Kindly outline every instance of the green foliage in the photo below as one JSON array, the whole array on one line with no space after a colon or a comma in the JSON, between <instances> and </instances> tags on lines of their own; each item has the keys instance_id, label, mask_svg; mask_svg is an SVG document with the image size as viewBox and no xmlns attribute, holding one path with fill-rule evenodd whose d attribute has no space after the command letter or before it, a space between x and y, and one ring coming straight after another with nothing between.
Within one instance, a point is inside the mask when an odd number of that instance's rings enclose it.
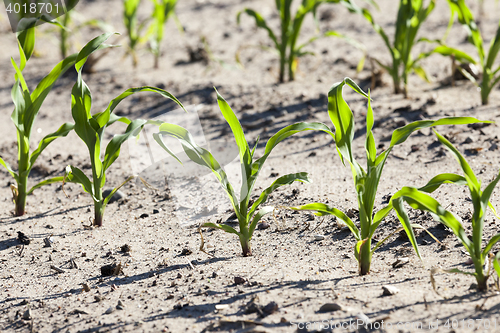
<instances>
[{"instance_id":1,"label":"green foliage","mask_svg":"<svg viewBox=\"0 0 500 333\"><path fill-rule=\"evenodd\" d=\"M455 269L445 271L445 272L466 274L475 276L477 281L479 290L486 290L490 272L484 269L493 246L500 240L500 234L495 235L489 240L484 248L482 246L483 238L484 220L489 206L496 216L496 211L490 202L490 198L495 187L500 180L500 173L486 186L484 190L481 190L481 183L473 172L466 160L454 146L443 136L436 132L439 141L449 149L457 160L463 172L463 176L449 173L441 174L435 177L423 187L419 189L411 187L404 187L393 196L392 200L398 200L403 199L413 208L429 212L450 229L462 243L465 248L470 255L475 267L475 272L473 274ZM472 231L472 239L467 235L459 218L444 208L434 199L427 194L433 192L445 183L452 183L460 185L467 185L474 210L471 221ZM494 260L494 267L500 277L500 266L498 262L500 256L498 253ZM406 217L406 222L410 223L402 205L398 207L399 213ZM491 267L490 261L488 266Z\"/></svg>"},{"instance_id":2,"label":"green foliage","mask_svg":"<svg viewBox=\"0 0 500 333\"><path fill-rule=\"evenodd\" d=\"M324 3L342 3L351 11L358 7L353 4L351 0L303 0L295 13L293 18L291 8L293 0L276 0L276 8L279 13L280 19L280 33L275 33L270 27L262 15L252 9L247 8L237 14L237 22L240 23L241 14L244 13L254 18L257 26L267 31L268 35L280 57L280 63L279 82L284 82L285 74L285 67L288 66L288 74L289 80L294 80L296 70L298 63L298 58L304 55L312 53L303 50L303 48L318 38L317 36L312 38L303 44L298 45L298 40L303 22L306 16L310 13L315 16L317 11L318 6ZM327 36L335 36L343 38L351 43L355 43L350 39L336 32L332 31L325 34Z\"/></svg>"},{"instance_id":3,"label":"green foliage","mask_svg":"<svg viewBox=\"0 0 500 333\"><path fill-rule=\"evenodd\" d=\"M187 156L194 162L209 169L214 173L230 200L239 223L239 231L227 225L212 223L205 223L201 226L219 229L238 235L242 248L243 256L251 255L250 241L257 224L264 215L273 211L274 207L270 206L262 206L273 191L282 186L290 184L296 181L309 182L308 174L302 172L290 174L277 178L272 185L263 191L255 202L250 203L251 194L263 165L274 148L282 141L292 135L307 130L320 130L333 135L328 127L320 123L311 123L301 122L283 128L269 139L266 145L264 153L260 158L255 158L256 144L254 148L250 149L239 120L223 97L217 93L218 104L222 114L230 126L238 148L242 172L242 185L240 192L239 199L222 167L209 151L197 145L188 131L180 126L165 123L160 126L159 132L153 135L159 145L173 156L175 156L164 143L161 135L169 135L179 140Z\"/></svg>"},{"instance_id":4,"label":"green foliage","mask_svg":"<svg viewBox=\"0 0 500 333\"><path fill-rule=\"evenodd\" d=\"M141 3L141 0L124 0L124 8L123 15L124 23L126 28L129 41L128 50L132 57L134 67L137 67L137 62L136 47L143 37L142 36L142 31L148 21L146 20L139 23L137 15L139 7Z\"/></svg>"},{"instance_id":5,"label":"green foliage","mask_svg":"<svg viewBox=\"0 0 500 333\"><path fill-rule=\"evenodd\" d=\"M372 254L387 238L377 243L375 247L371 248L371 240L377 228L393 207L401 204L401 200L394 200L387 206L374 213L374 206L377 190L387 158L394 146L401 144L414 132L424 128L442 125L453 125L475 123L477 119L470 117L450 117L437 120L423 120L414 122L393 131L389 148L377 155L376 143L372 132L374 120L370 96L363 92L356 83L349 78L345 78L342 82L334 84L328 94L328 112L335 129L335 137L336 147L341 159L342 163L348 162L352 171L355 190L357 195L360 224L359 229L350 218L339 210L320 203L313 203L291 209L300 210L317 211L316 215L335 215L347 225L356 239L355 256L359 263L360 275L369 274ZM368 99L368 108L366 118L366 135L365 146L367 161L367 166L366 170L355 160L353 149L353 142L355 130L354 116L348 105L343 98L342 93L343 87L347 84L355 91ZM400 219L403 228L418 255L420 256L413 231L413 226L405 219Z\"/></svg>"},{"instance_id":6,"label":"green foliage","mask_svg":"<svg viewBox=\"0 0 500 333\"><path fill-rule=\"evenodd\" d=\"M125 117L116 116L113 112L120 102L129 96L141 92L154 92L164 97L172 100L182 107L181 103L171 94L159 88L151 87L130 88L112 100L105 111L92 115L91 110L92 96L89 88L83 80L82 75L82 69L87 59L89 52L107 47L104 43L112 34L104 34L97 37L86 45L78 55L74 66L79 76L72 90L72 115L75 122L74 130L86 145L89 153L92 172L92 181L81 170L73 166L68 166L66 170L65 181L68 181L81 184L86 192L90 194L94 202L95 216L94 225L101 226L106 205L114 193L119 187L112 191L107 197L103 198L102 188L105 184L107 170L119 156L121 145L132 136L136 136L146 124L156 122L139 119L132 121ZM122 134L114 136L107 145L103 156L101 153L101 149L105 128L118 121L127 124L127 128ZM133 178L129 177L120 187Z\"/></svg>"},{"instance_id":7,"label":"green foliage","mask_svg":"<svg viewBox=\"0 0 500 333\"><path fill-rule=\"evenodd\" d=\"M480 66L482 70L482 79L480 83L477 83L475 78L465 71L461 71L467 78L479 86L480 90L482 105L488 104L489 96L490 92L500 80L500 66L495 67L495 63L500 47L500 25L498 28L495 36L490 43L488 52L483 43L483 37L471 11L467 6L464 0L448 0L451 11L451 19L453 20L456 15L460 23L465 29L467 33L469 42L475 46ZM439 53L446 56L453 55L456 60L476 63L472 56L462 51L453 49L441 42L440 48L435 50L435 53Z\"/></svg>"},{"instance_id":8,"label":"green foliage","mask_svg":"<svg viewBox=\"0 0 500 333\"><path fill-rule=\"evenodd\" d=\"M154 4L154 9L152 15L153 22L150 26L148 34L150 37L150 44L151 50L155 58L154 63L154 68L159 68L159 58L161 54L161 43L164 37L164 27L170 16L174 18L181 33L183 30L178 21L175 12L175 10L178 0L152 0Z\"/></svg>"},{"instance_id":9,"label":"green foliage","mask_svg":"<svg viewBox=\"0 0 500 333\"><path fill-rule=\"evenodd\" d=\"M66 58L56 65L47 76L43 78L31 93L22 72L34 51L35 43L35 25L40 19L52 24L58 25L57 21L46 16L39 18L22 19L18 25L24 29L17 33L17 38L20 56L20 64L11 59L11 63L15 70L15 83L12 89L11 96L14 104L14 108L11 118L16 127L18 142L18 168L17 172L6 162L0 157L0 164L4 166L16 181L16 185L11 185L15 206L15 216L25 215L26 196L41 185L36 185L28 191L27 186L28 177L38 157L49 144L56 139L67 135L73 128L73 124L65 123L56 131L44 137L34 151L30 153L30 144L33 127L36 118L45 99L60 76L76 63L76 54Z\"/></svg>"},{"instance_id":10,"label":"green foliage","mask_svg":"<svg viewBox=\"0 0 500 333\"><path fill-rule=\"evenodd\" d=\"M384 64L376 59L377 63L387 71L391 76L393 80L394 88L395 93L403 93L407 96L407 85L408 75L412 72L414 72L426 81L429 81L426 73L418 62L431 54L423 53L415 58L412 55L412 50L414 45L419 42L416 38L421 25L433 10L435 6L435 0L431 0L427 6L424 5L425 0L401 0L395 25L396 27L394 38L392 43L382 27L375 22L371 14L368 10L353 6L352 10L363 15L371 24L374 29L382 38L390 53L392 62L391 64Z\"/></svg>"},{"instance_id":11,"label":"green foliage","mask_svg":"<svg viewBox=\"0 0 500 333\"><path fill-rule=\"evenodd\" d=\"M84 28L88 27L97 29L104 33L105 32L112 32L114 29L110 25L103 21L98 19L87 19L81 14L74 9L72 9L62 16L61 28L59 30L59 35L60 51L62 58L65 58L68 52L72 49L72 45L77 46L76 40L77 33ZM66 1L68 8L74 8L78 1L76 0ZM91 65L87 64L87 71Z\"/></svg>"},{"instance_id":12,"label":"green foliage","mask_svg":"<svg viewBox=\"0 0 500 333\"><path fill-rule=\"evenodd\" d=\"M151 16L145 20L139 22L138 17L138 10L141 4L141 0L124 0L124 9L123 13L124 23L126 27L129 41L128 51L131 55L133 59L133 64L136 68L137 62L136 47L141 43L147 40L150 40L150 49L154 56L154 67L159 68L159 58L161 54L161 43L164 37L164 27L170 17L173 17L179 29L182 33L183 29L178 20L175 11L178 0L151 0L153 4L153 10ZM143 36L142 32L149 23L147 31Z\"/></svg>"}]
</instances>

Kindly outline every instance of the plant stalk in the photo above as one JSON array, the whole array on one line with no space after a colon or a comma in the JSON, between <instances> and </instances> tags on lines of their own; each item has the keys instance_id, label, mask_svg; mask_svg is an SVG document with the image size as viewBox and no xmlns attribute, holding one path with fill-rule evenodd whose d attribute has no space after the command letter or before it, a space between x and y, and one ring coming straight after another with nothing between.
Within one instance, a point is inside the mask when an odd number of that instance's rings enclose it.
<instances>
[{"instance_id":1,"label":"plant stalk","mask_svg":"<svg viewBox=\"0 0 500 333\"><path fill-rule=\"evenodd\" d=\"M27 177L24 177L20 175L19 177L19 181L17 185L17 196L15 199L15 215L17 216L21 216L25 214L26 199L27 193Z\"/></svg>"},{"instance_id":2,"label":"plant stalk","mask_svg":"<svg viewBox=\"0 0 500 333\"><path fill-rule=\"evenodd\" d=\"M361 275L365 275L369 274L370 270L371 260L372 255L371 248L371 240L369 237L364 244L361 247L359 254L359 274Z\"/></svg>"},{"instance_id":3,"label":"plant stalk","mask_svg":"<svg viewBox=\"0 0 500 333\"><path fill-rule=\"evenodd\" d=\"M489 102L489 96L490 90L489 86L490 82L490 75L487 74L485 70L485 73L483 73L483 76L481 84L481 99L482 105L487 105Z\"/></svg>"},{"instance_id":4,"label":"plant stalk","mask_svg":"<svg viewBox=\"0 0 500 333\"><path fill-rule=\"evenodd\" d=\"M240 241L242 248L242 255L245 257L252 256L251 248L250 243L250 239L246 238L242 235L240 237Z\"/></svg>"}]
</instances>

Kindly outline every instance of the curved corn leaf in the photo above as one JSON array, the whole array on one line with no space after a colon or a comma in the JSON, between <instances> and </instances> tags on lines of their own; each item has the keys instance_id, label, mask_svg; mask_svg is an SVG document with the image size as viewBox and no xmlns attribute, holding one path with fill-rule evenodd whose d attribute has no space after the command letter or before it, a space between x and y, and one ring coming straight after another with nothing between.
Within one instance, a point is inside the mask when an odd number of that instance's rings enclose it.
<instances>
[{"instance_id":1,"label":"curved corn leaf","mask_svg":"<svg viewBox=\"0 0 500 333\"><path fill-rule=\"evenodd\" d=\"M156 87L148 86L142 86L144 87L130 88L128 89L118 96L111 101L108 106L105 112L108 111L111 113L113 112L120 102L129 96L141 92L152 92L157 93L164 97L173 101L180 106L183 110L187 112L181 102L174 96L170 93L162 89ZM113 117L114 121L119 120L114 118Z\"/></svg>"},{"instance_id":2,"label":"curved corn leaf","mask_svg":"<svg viewBox=\"0 0 500 333\"><path fill-rule=\"evenodd\" d=\"M19 51L21 56L20 67L22 71L24 69L27 62L33 54L35 45L35 27L40 20L60 27L60 28L64 28L58 21L47 15L45 13L39 17L33 17L29 18L25 17L18 22L16 35L18 42Z\"/></svg>"},{"instance_id":3,"label":"curved corn leaf","mask_svg":"<svg viewBox=\"0 0 500 333\"><path fill-rule=\"evenodd\" d=\"M65 177L63 176L57 176L59 177L55 177L48 179L46 179L40 182L31 188L27 193L27 195L29 195L33 193L33 191L43 186L51 184L65 181Z\"/></svg>"},{"instance_id":4,"label":"curved corn leaf","mask_svg":"<svg viewBox=\"0 0 500 333\"><path fill-rule=\"evenodd\" d=\"M105 198L104 198L102 207L105 208L109 201L118 190L130 181L136 178L136 176L129 176L124 182L117 187L112 190L109 195Z\"/></svg>"},{"instance_id":5,"label":"curved corn leaf","mask_svg":"<svg viewBox=\"0 0 500 333\"><path fill-rule=\"evenodd\" d=\"M345 166L345 158L349 161L352 166L356 168L356 174L362 174L361 168L354 159L352 146L352 142L354 138L354 117L348 105L342 97L342 92L343 88L346 84L358 93L367 98L370 98L367 94L363 92L359 86L351 79L346 77L343 81L334 84L330 89L328 95L328 114L335 128L335 137L334 135L337 151L338 151L342 161Z\"/></svg>"},{"instance_id":6,"label":"curved corn leaf","mask_svg":"<svg viewBox=\"0 0 500 333\"><path fill-rule=\"evenodd\" d=\"M239 150L239 154L241 163L245 166L246 174L247 176L249 172L248 167L251 163L251 158L250 149L241 125L238 119L229 105L222 96L218 93L217 89L215 89L217 96L217 101L220 109L223 116L226 120L230 127L234 137Z\"/></svg>"},{"instance_id":7,"label":"curved corn leaf","mask_svg":"<svg viewBox=\"0 0 500 333\"><path fill-rule=\"evenodd\" d=\"M246 219L245 212L240 212L237 200L237 197L229 181L225 172L217 161L209 151L197 145L189 131L175 124L164 123L159 126L159 133L154 133L153 136L155 140L163 149L180 162L180 161L176 156L163 142L161 135L169 135L179 140L187 156L194 162L211 170L216 176L229 198L237 216L239 221L245 221Z\"/></svg>"},{"instance_id":8,"label":"curved corn leaf","mask_svg":"<svg viewBox=\"0 0 500 333\"><path fill-rule=\"evenodd\" d=\"M250 220L254 213L261 204L265 202L270 194L275 190L280 187L285 185L289 185L296 181L308 183L312 182L309 178L307 173L303 172L297 173L289 174L282 176L275 180L270 187L266 188L261 194L258 199L254 202L247 215L247 220Z\"/></svg>"},{"instance_id":9,"label":"curved corn leaf","mask_svg":"<svg viewBox=\"0 0 500 333\"><path fill-rule=\"evenodd\" d=\"M418 189L410 187L404 187L394 195L392 201L402 197L413 209L418 209L432 213L456 235L471 255L473 255L473 244L467 236L461 224L453 214L446 210L434 199L428 195L422 192L419 192Z\"/></svg>"},{"instance_id":10,"label":"curved corn leaf","mask_svg":"<svg viewBox=\"0 0 500 333\"><path fill-rule=\"evenodd\" d=\"M6 162L0 157L0 165L2 165L11 175L16 181L16 182L18 181L18 177L17 173L14 172L10 165Z\"/></svg>"},{"instance_id":11,"label":"curved corn leaf","mask_svg":"<svg viewBox=\"0 0 500 333\"><path fill-rule=\"evenodd\" d=\"M74 126L74 124L69 123L65 123L55 132L48 135L43 138L40 142L38 148L34 151L33 152L30 157L29 169L30 171L38 157L49 144L56 139L60 137L66 137L69 132L73 130Z\"/></svg>"},{"instance_id":12,"label":"curved corn leaf","mask_svg":"<svg viewBox=\"0 0 500 333\"><path fill-rule=\"evenodd\" d=\"M254 231L258 223L262 218L265 215L269 213L273 212L274 208L273 206L264 206L266 207L262 207L253 218L253 219L249 227L249 234L251 240Z\"/></svg>"},{"instance_id":13,"label":"curved corn leaf","mask_svg":"<svg viewBox=\"0 0 500 333\"><path fill-rule=\"evenodd\" d=\"M248 202L252 190L255 184L255 182L265 162L273 150L280 142L293 135L302 131L313 130L322 131L329 134L333 137L334 135L328 127L322 123L312 122L314 123L300 122L288 126L282 129L272 136L267 142L263 156L253 162L250 168L251 172L250 176L246 179L248 187L242 186L242 193L245 193L241 200L243 202Z\"/></svg>"},{"instance_id":14,"label":"curved corn leaf","mask_svg":"<svg viewBox=\"0 0 500 333\"><path fill-rule=\"evenodd\" d=\"M226 232L235 234L239 236L240 236L240 233L230 226L222 224L209 223L205 223L201 225L201 227L214 228L222 230Z\"/></svg>"},{"instance_id":15,"label":"curved corn leaf","mask_svg":"<svg viewBox=\"0 0 500 333\"><path fill-rule=\"evenodd\" d=\"M482 258L483 260L487 258L488 254L491 250L494 245L500 241L500 233L492 237L482 252Z\"/></svg>"},{"instance_id":16,"label":"curved corn leaf","mask_svg":"<svg viewBox=\"0 0 500 333\"><path fill-rule=\"evenodd\" d=\"M279 41L277 40L276 36L269 26L268 27L267 23L263 17L257 12L251 9L247 8L242 11L238 12L237 17L237 23L240 24L240 19L241 15L243 12L250 16L254 18L256 23L257 27L261 28L267 31L268 35L271 39L275 45L276 49L280 49L281 45Z\"/></svg>"},{"instance_id":17,"label":"curved corn leaf","mask_svg":"<svg viewBox=\"0 0 500 333\"><path fill-rule=\"evenodd\" d=\"M395 197L397 198L391 199L391 203L394 209L395 210L403 228L407 234L408 238L419 258L422 259L419 251L418 246L412 225L409 220L409 218L403 205L403 198L399 197ZM372 250L374 251L378 246L377 246Z\"/></svg>"},{"instance_id":18,"label":"curved corn leaf","mask_svg":"<svg viewBox=\"0 0 500 333\"><path fill-rule=\"evenodd\" d=\"M440 142L444 145L452 152L456 159L459 163L464 174L471 193L472 198L473 202L475 199L480 197L480 183L477 179L472 169L464 157L460 153L452 144L451 142L434 130L434 132Z\"/></svg>"},{"instance_id":19,"label":"curved corn leaf","mask_svg":"<svg viewBox=\"0 0 500 333\"><path fill-rule=\"evenodd\" d=\"M87 60L88 56L97 50L109 47L109 45L103 44L110 36L117 33L105 33L96 37L86 44L81 50L78 54L75 63L75 68L78 73L80 73L84 65Z\"/></svg>"},{"instance_id":20,"label":"curved corn leaf","mask_svg":"<svg viewBox=\"0 0 500 333\"><path fill-rule=\"evenodd\" d=\"M493 260L493 265L496 272L498 277L500 277L500 265L499 261L500 257L500 251L499 253L498 251Z\"/></svg>"},{"instance_id":21,"label":"curved corn leaf","mask_svg":"<svg viewBox=\"0 0 500 333\"><path fill-rule=\"evenodd\" d=\"M480 58L480 63L484 65L484 60L485 56L482 37L474 18L473 14L467 6L464 0L447 0L450 7L452 18L456 14L459 21L465 29L468 35L470 42L475 46Z\"/></svg>"},{"instance_id":22,"label":"curved corn leaf","mask_svg":"<svg viewBox=\"0 0 500 333\"><path fill-rule=\"evenodd\" d=\"M460 185L467 185L467 180L462 176L455 174L448 173L444 173L438 175L434 177L425 185L424 186L419 188L420 191L428 193L431 193L438 189L440 186L446 183L452 183Z\"/></svg>"},{"instance_id":23,"label":"curved corn leaf","mask_svg":"<svg viewBox=\"0 0 500 333\"><path fill-rule=\"evenodd\" d=\"M447 117L436 120L426 120L416 121L406 125L406 126L397 129L393 132L390 145L392 147L398 145L402 143L414 132L420 129L437 126L448 125L459 125L475 123L491 123L491 121L482 121L477 119L473 117Z\"/></svg>"},{"instance_id":24,"label":"curved corn leaf","mask_svg":"<svg viewBox=\"0 0 500 333\"><path fill-rule=\"evenodd\" d=\"M92 183L86 175L78 168L70 165L66 167L66 174L64 177L64 181L62 182L70 182L80 184L87 193L91 194L92 198L94 201L98 201L95 196L93 188Z\"/></svg>"},{"instance_id":25,"label":"curved corn leaf","mask_svg":"<svg viewBox=\"0 0 500 333\"><path fill-rule=\"evenodd\" d=\"M386 216L390 213L393 208L393 206L391 202L387 206L381 209L374 215L373 219L372 224L370 227L370 234L369 232L370 239L374 234L379 225Z\"/></svg>"},{"instance_id":26,"label":"curved corn leaf","mask_svg":"<svg viewBox=\"0 0 500 333\"><path fill-rule=\"evenodd\" d=\"M105 172L119 156L120 152L121 145L126 141L132 136L136 136L144 126L147 122L146 120L138 119L131 122L128 126L123 134L116 135L111 139L106 148L105 155L103 161L103 168Z\"/></svg>"},{"instance_id":27,"label":"curved corn leaf","mask_svg":"<svg viewBox=\"0 0 500 333\"><path fill-rule=\"evenodd\" d=\"M354 236L356 240L360 241L361 239L359 230L349 217L341 211L337 209L322 203L312 203L308 204L298 207L289 207L293 210L310 211L316 211L315 215L319 216L330 215L334 215L345 223L351 231Z\"/></svg>"}]
</instances>

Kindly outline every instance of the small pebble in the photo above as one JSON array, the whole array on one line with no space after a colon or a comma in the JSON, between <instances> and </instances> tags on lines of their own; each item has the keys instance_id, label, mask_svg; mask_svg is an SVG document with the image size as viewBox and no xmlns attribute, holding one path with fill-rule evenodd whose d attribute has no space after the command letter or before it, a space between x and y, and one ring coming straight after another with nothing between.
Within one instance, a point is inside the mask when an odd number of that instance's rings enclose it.
<instances>
[{"instance_id":1,"label":"small pebble","mask_svg":"<svg viewBox=\"0 0 500 333\"><path fill-rule=\"evenodd\" d=\"M325 236L321 235L314 235L314 240L317 241L321 241L325 239Z\"/></svg>"},{"instance_id":2,"label":"small pebble","mask_svg":"<svg viewBox=\"0 0 500 333\"><path fill-rule=\"evenodd\" d=\"M31 311L32 310L28 309L23 313L22 319L26 320L30 320L32 317Z\"/></svg>"},{"instance_id":3,"label":"small pebble","mask_svg":"<svg viewBox=\"0 0 500 333\"><path fill-rule=\"evenodd\" d=\"M340 304L336 303L326 303L320 307L319 312L332 312L342 310L343 308Z\"/></svg>"},{"instance_id":4,"label":"small pebble","mask_svg":"<svg viewBox=\"0 0 500 333\"><path fill-rule=\"evenodd\" d=\"M105 314L112 314L110 313L114 312L114 308L113 307L109 307L106 311Z\"/></svg>"},{"instance_id":5,"label":"small pebble","mask_svg":"<svg viewBox=\"0 0 500 333\"><path fill-rule=\"evenodd\" d=\"M234 283L237 285L244 284L246 281L246 279L242 277L236 276L238 277L234 277Z\"/></svg>"},{"instance_id":6,"label":"small pebble","mask_svg":"<svg viewBox=\"0 0 500 333\"><path fill-rule=\"evenodd\" d=\"M383 285L382 287L383 291L383 295L386 296L391 296L396 294L399 293L400 290L397 288L393 286L389 285Z\"/></svg>"},{"instance_id":7,"label":"small pebble","mask_svg":"<svg viewBox=\"0 0 500 333\"><path fill-rule=\"evenodd\" d=\"M277 303L273 301L267 304L267 305L263 307L262 311L267 314L269 315L277 311L279 307Z\"/></svg>"}]
</instances>

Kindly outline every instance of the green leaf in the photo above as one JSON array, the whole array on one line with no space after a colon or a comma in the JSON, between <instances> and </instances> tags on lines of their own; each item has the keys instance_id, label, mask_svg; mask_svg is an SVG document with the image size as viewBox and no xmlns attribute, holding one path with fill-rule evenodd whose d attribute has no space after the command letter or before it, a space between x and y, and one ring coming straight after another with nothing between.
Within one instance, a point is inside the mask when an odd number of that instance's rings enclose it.
<instances>
[{"instance_id":1,"label":"green leaf","mask_svg":"<svg viewBox=\"0 0 500 333\"><path fill-rule=\"evenodd\" d=\"M154 133L153 136L156 142L168 153L180 162L180 161L176 156L163 142L161 135L169 135L179 140L187 156L194 162L211 170L216 176L223 188L226 192L237 215L239 221L245 221L245 212L240 212L237 200L238 200L233 188L228 179L227 175L218 162L209 151L197 145L189 131L175 124L164 123L159 126L159 133Z\"/></svg>"},{"instance_id":2,"label":"green leaf","mask_svg":"<svg viewBox=\"0 0 500 333\"><path fill-rule=\"evenodd\" d=\"M55 132L48 135L43 138L40 142L38 148L34 151L33 152L30 157L29 169L30 171L38 157L49 144L56 139L60 137L66 137L69 132L73 130L74 126L74 124L69 123L65 123Z\"/></svg>"},{"instance_id":3,"label":"green leaf","mask_svg":"<svg viewBox=\"0 0 500 333\"><path fill-rule=\"evenodd\" d=\"M359 165L354 160L352 145L354 137L354 118L351 110L343 98L342 93L343 87L347 84L355 91L367 98L369 98L369 96L361 90L357 84L349 78L346 78L342 81L334 84L330 89L328 95L328 114L335 128L335 142L342 161L345 164L344 160L346 159L355 167L359 169ZM357 174L362 174L361 170L357 170Z\"/></svg>"},{"instance_id":4,"label":"green leaf","mask_svg":"<svg viewBox=\"0 0 500 333\"><path fill-rule=\"evenodd\" d=\"M482 256L483 260L487 258L488 254L491 250L494 245L500 241L500 233L498 233L490 239L490 240L482 252Z\"/></svg>"},{"instance_id":5,"label":"green leaf","mask_svg":"<svg viewBox=\"0 0 500 333\"><path fill-rule=\"evenodd\" d=\"M256 23L257 27L261 28L267 31L269 36L275 45L276 49L280 49L282 47L281 46L276 37L274 33L268 25L264 18L258 13L256 11L247 8L242 11L238 12L237 17L237 23L240 24L240 19L241 15L243 12L250 16L254 18Z\"/></svg>"},{"instance_id":6,"label":"green leaf","mask_svg":"<svg viewBox=\"0 0 500 333\"><path fill-rule=\"evenodd\" d=\"M136 178L136 176L129 176L122 184L112 190L108 196L103 200L103 209L105 208L109 201L118 190L130 181Z\"/></svg>"},{"instance_id":7,"label":"green leaf","mask_svg":"<svg viewBox=\"0 0 500 333\"><path fill-rule=\"evenodd\" d=\"M266 201L269 195L275 190L280 187L285 185L289 185L296 181L308 183L312 182L309 178L307 173L302 172L298 173L289 174L282 176L275 180L270 187L266 188L261 194L258 199L254 202L247 215L248 221L252 217L257 208Z\"/></svg>"},{"instance_id":8,"label":"green leaf","mask_svg":"<svg viewBox=\"0 0 500 333\"><path fill-rule=\"evenodd\" d=\"M266 207L262 207L253 218L253 219L249 227L249 230L250 240L256 227L258 223L262 218L265 215L269 213L273 212L274 208L273 206L264 206Z\"/></svg>"},{"instance_id":9,"label":"green leaf","mask_svg":"<svg viewBox=\"0 0 500 333\"><path fill-rule=\"evenodd\" d=\"M12 176L16 181L17 183L18 179L18 176L13 170L10 165L6 162L0 157L0 163Z\"/></svg>"},{"instance_id":10,"label":"green leaf","mask_svg":"<svg viewBox=\"0 0 500 333\"><path fill-rule=\"evenodd\" d=\"M187 112L187 111L179 100L174 96L170 93L162 89L156 87L148 86L142 86L144 87L130 88L128 89L118 96L111 101L108 106L105 112L108 111L112 113L119 104L122 101L129 96L133 95L140 92L153 92L173 101L180 106L183 110Z\"/></svg>"},{"instance_id":11,"label":"green leaf","mask_svg":"<svg viewBox=\"0 0 500 333\"><path fill-rule=\"evenodd\" d=\"M391 202L403 227L414 249L420 259L422 259L419 251L418 246L414 232L403 204L403 200L400 196L399 198L391 199Z\"/></svg>"},{"instance_id":12,"label":"green leaf","mask_svg":"<svg viewBox=\"0 0 500 333\"><path fill-rule=\"evenodd\" d=\"M65 177L63 176L57 176L59 177L49 178L51 179L46 179L40 182L31 188L27 193L27 195L29 195L33 193L33 191L43 186L51 184L65 181Z\"/></svg>"},{"instance_id":13,"label":"green leaf","mask_svg":"<svg viewBox=\"0 0 500 333\"><path fill-rule=\"evenodd\" d=\"M103 44L110 36L117 33L105 33L96 37L86 44L81 50L78 54L75 63L75 68L77 72L81 72L84 65L90 55L97 50L109 47L109 45Z\"/></svg>"},{"instance_id":14,"label":"green leaf","mask_svg":"<svg viewBox=\"0 0 500 333\"><path fill-rule=\"evenodd\" d=\"M115 160L119 157L121 145L126 141L132 136L137 136L147 122L146 120L138 119L129 124L124 133L119 135L116 135L111 139L106 148L105 155L103 160L103 164L104 172L110 167Z\"/></svg>"},{"instance_id":15,"label":"green leaf","mask_svg":"<svg viewBox=\"0 0 500 333\"><path fill-rule=\"evenodd\" d=\"M239 236L241 234L238 232L233 228L227 225L221 224L209 223L205 223L201 225L203 226L202 227L210 228L214 228L222 230L226 232L235 234Z\"/></svg>"},{"instance_id":16,"label":"green leaf","mask_svg":"<svg viewBox=\"0 0 500 333\"><path fill-rule=\"evenodd\" d=\"M469 253L473 256L473 244L467 236L461 224L453 214L443 208L435 199L424 193L419 191L415 188L409 187L404 187L392 197L392 201L393 201L401 197L411 206L415 209L418 209L432 213L455 234L466 248Z\"/></svg>"},{"instance_id":17,"label":"green leaf","mask_svg":"<svg viewBox=\"0 0 500 333\"><path fill-rule=\"evenodd\" d=\"M330 215L334 215L345 223L351 231L354 236L358 241L361 239L359 230L349 217L339 210L322 203L312 203L308 204L298 207L289 207L293 210L310 211L316 211L315 215L319 216Z\"/></svg>"},{"instance_id":18,"label":"green leaf","mask_svg":"<svg viewBox=\"0 0 500 333\"><path fill-rule=\"evenodd\" d=\"M441 135L436 131L434 131L439 141L449 149L453 154L459 163L465 175L465 178L469 187L471 191L471 195L475 197L475 195L479 196L480 190L480 184L475 175L472 169L464 157L460 153L451 143L451 142ZM472 198L474 201L474 197Z\"/></svg>"},{"instance_id":19,"label":"green leaf","mask_svg":"<svg viewBox=\"0 0 500 333\"><path fill-rule=\"evenodd\" d=\"M66 169L66 174L64 178L65 183L66 182L70 182L80 184L87 193L91 194L92 197L94 201L98 201L95 196L93 188L92 183L88 178L79 168L72 166L67 166Z\"/></svg>"},{"instance_id":20,"label":"green leaf","mask_svg":"<svg viewBox=\"0 0 500 333\"><path fill-rule=\"evenodd\" d=\"M492 123L489 121L481 121L473 117L446 117L436 120L426 120L416 121L406 125L406 126L397 129L393 132L390 145L392 147L398 145L402 143L414 132L421 129L430 127L446 125L459 125L475 123Z\"/></svg>"},{"instance_id":21,"label":"green leaf","mask_svg":"<svg viewBox=\"0 0 500 333\"><path fill-rule=\"evenodd\" d=\"M462 176L455 174L448 173L444 173L436 176L431 179L427 184L420 188L419 189L420 191L430 193L434 192L436 190L442 185L446 183L453 183L459 185L467 185L467 180Z\"/></svg>"}]
</instances>

